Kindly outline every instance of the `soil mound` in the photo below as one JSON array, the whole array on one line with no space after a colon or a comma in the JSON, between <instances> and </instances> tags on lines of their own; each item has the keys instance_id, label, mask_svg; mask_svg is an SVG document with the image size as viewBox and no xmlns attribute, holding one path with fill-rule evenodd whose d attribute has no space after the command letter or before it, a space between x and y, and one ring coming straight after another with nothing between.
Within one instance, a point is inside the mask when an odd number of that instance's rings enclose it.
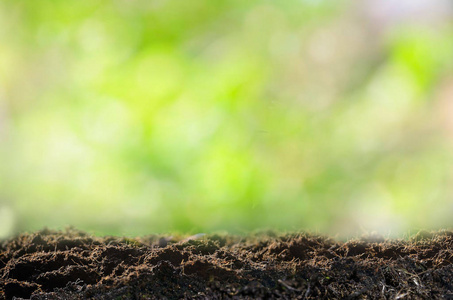
<instances>
[{"instance_id":1,"label":"soil mound","mask_svg":"<svg viewBox=\"0 0 453 300\"><path fill-rule=\"evenodd\" d=\"M281 298L292 299L453 299L453 231L442 231L433 233L421 232L409 240L386 240L378 236L370 236L346 242L338 242L324 237L301 234L276 235L267 233L244 237L223 235L197 235L187 238L176 238L161 236L151 236L135 239L111 237L98 238L73 229L62 232L46 230L30 234L23 234L0 243L0 299L26 298L37 299L237 299Z\"/></svg>"}]
</instances>

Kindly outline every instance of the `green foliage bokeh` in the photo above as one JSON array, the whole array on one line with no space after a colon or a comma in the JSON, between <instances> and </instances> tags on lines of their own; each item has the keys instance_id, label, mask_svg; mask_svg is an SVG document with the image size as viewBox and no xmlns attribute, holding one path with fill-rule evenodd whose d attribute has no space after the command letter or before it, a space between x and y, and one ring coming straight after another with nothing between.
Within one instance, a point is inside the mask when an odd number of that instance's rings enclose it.
<instances>
[{"instance_id":1,"label":"green foliage bokeh","mask_svg":"<svg viewBox=\"0 0 453 300\"><path fill-rule=\"evenodd\" d=\"M313 230L331 233L352 233L359 229L399 233L414 227L432 228L451 225L451 173L452 159L449 130L441 118L446 104L439 92L452 75L453 28L448 22L434 28L403 24L392 29L376 33L366 19L361 18L356 5L342 1L124 1L49 1L3 1L0 5L0 108L1 115L0 201L3 217L9 220L10 232L71 225L100 234L143 234L172 231L195 232L223 230L242 231L264 228L287 230Z\"/></svg>"}]
</instances>

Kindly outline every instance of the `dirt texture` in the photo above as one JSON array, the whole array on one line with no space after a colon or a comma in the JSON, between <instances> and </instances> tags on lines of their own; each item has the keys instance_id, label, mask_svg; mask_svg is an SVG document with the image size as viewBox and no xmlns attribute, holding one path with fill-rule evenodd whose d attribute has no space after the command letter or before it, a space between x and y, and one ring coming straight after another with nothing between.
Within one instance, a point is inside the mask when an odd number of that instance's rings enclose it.
<instances>
[{"instance_id":1,"label":"dirt texture","mask_svg":"<svg viewBox=\"0 0 453 300\"><path fill-rule=\"evenodd\" d=\"M181 237L150 236L141 238L94 237L72 229L62 232L46 230L30 234L23 234L0 243L0 299L27 298L38 299L278 299L453 299L453 231L422 232L407 240L386 240L378 236L369 236L345 242L339 242L325 237L302 234L277 235L270 233L252 235L245 237L225 235L197 235L185 238Z\"/></svg>"}]
</instances>

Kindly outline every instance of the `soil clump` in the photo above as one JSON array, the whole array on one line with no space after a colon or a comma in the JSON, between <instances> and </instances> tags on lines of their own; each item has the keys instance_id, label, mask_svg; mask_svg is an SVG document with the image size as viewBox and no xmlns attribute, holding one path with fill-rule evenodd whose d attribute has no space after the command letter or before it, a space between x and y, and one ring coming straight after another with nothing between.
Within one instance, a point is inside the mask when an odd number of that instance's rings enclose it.
<instances>
[{"instance_id":1,"label":"soil clump","mask_svg":"<svg viewBox=\"0 0 453 300\"><path fill-rule=\"evenodd\" d=\"M96 237L69 228L64 232L45 230L29 234L22 234L0 243L0 299L24 298L37 300L52 299L291 299L453 299L453 231L422 232L407 240L390 240L377 236L368 236L345 242L340 242L324 237L305 234L278 235L271 233L256 234L244 237L225 235L197 235L187 238L175 238L155 235L140 238Z\"/></svg>"}]
</instances>

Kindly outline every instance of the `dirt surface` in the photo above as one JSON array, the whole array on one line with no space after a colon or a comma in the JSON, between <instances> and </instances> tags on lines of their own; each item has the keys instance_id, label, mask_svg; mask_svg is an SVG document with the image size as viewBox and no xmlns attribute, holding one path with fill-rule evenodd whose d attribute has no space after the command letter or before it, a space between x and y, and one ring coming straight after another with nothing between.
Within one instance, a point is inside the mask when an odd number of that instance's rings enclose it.
<instances>
[{"instance_id":1,"label":"dirt surface","mask_svg":"<svg viewBox=\"0 0 453 300\"><path fill-rule=\"evenodd\" d=\"M197 235L187 238L176 238L161 236L152 236L134 239L109 237L99 238L74 230L62 232L45 230L31 234L23 234L0 244L0 299L26 298L39 299L175 299L185 298L206 299L255 299L259 298L310 299L453 299L453 231L442 231L434 233L422 232L407 241L397 240L385 240L378 236L371 236L342 243L323 237L300 234L279 236L271 233L261 234L246 237L210 235Z\"/></svg>"}]
</instances>

